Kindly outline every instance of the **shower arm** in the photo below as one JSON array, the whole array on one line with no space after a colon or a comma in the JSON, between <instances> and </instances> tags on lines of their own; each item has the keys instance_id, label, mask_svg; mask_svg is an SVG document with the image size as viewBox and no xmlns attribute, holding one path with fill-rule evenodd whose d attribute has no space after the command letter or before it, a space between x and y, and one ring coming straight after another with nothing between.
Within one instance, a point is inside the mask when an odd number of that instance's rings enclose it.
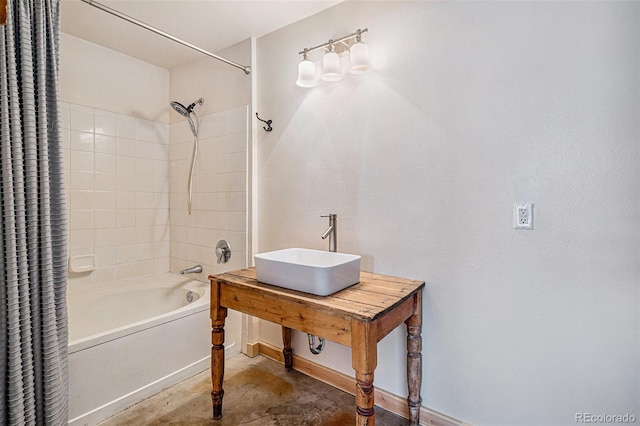
<instances>
[{"instance_id":1,"label":"shower arm","mask_svg":"<svg viewBox=\"0 0 640 426\"><path fill-rule=\"evenodd\" d=\"M204 54L218 60L240 69L244 71L247 75L251 73L251 66L245 66L217 55L194 45L179 38L158 29L109 7L93 0L81 0L84 2L96 8L148 30L176 42Z\"/></svg>"}]
</instances>

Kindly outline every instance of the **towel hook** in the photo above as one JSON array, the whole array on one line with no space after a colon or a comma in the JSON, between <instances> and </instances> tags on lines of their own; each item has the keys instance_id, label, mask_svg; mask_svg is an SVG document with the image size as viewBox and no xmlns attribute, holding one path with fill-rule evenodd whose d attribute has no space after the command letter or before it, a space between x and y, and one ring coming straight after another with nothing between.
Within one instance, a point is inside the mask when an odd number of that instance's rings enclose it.
<instances>
[{"instance_id":1,"label":"towel hook","mask_svg":"<svg viewBox=\"0 0 640 426\"><path fill-rule=\"evenodd\" d=\"M261 119L258 115L258 112L255 113L255 114L258 120L259 120L267 124L267 126L263 126L263 129L268 132L271 132L273 129L271 125L272 124L272 120L265 120Z\"/></svg>"}]
</instances>

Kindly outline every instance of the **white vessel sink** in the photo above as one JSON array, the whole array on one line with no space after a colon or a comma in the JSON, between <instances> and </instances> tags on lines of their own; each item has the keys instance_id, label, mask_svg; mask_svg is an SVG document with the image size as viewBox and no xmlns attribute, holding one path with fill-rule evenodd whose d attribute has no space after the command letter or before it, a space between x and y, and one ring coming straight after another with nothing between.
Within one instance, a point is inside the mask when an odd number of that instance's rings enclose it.
<instances>
[{"instance_id":1,"label":"white vessel sink","mask_svg":"<svg viewBox=\"0 0 640 426\"><path fill-rule=\"evenodd\" d=\"M359 282L360 276L360 266L361 256L355 255L299 248L292 248L254 255L257 281L265 283L321 296L325 296L336 292Z\"/></svg>"}]
</instances>

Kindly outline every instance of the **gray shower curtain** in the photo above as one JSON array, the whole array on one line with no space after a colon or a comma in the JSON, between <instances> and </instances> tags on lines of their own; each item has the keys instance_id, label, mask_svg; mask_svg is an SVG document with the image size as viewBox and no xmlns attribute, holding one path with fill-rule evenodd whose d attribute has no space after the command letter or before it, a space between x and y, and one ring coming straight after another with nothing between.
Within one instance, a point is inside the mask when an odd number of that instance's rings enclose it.
<instances>
[{"instance_id":1,"label":"gray shower curtain","mask_svg":"<svg viewBox=\"0 0 640 426\"><path fill-rule=\"evenodd\" d=\"M58 83L59 0L9 0L7 25L0 28L0 248L2 255L0 266L0 425L62 425L67 423L68 411L66 279L66 224L63 183L62 144L59 128Z\"/></svg>"}]
</instances>

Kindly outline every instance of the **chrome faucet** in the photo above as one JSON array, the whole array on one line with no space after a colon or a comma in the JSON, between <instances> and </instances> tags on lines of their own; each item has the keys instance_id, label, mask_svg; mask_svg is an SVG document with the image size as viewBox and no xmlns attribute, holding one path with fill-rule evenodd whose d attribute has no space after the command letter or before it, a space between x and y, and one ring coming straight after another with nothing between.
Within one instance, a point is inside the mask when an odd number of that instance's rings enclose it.
<instances>
[{"instance_id":1,"label":"chrome faucet","mask_svg":"<svg viewBox=\"0 0 640 426\"><path fill-rule=\"evenodd\" d=\"M325 215L320 217L329 217L329 226L322 235L322 239L329 237L329 252L337 252L337 214L331 214Z\"/></svg>"},{"instance_id":2,"label":"chrome faucet","mask_svg":"<svg viewBox=\"0 0 640 426\"><path fill-rule=\"evenodd\" d=\"M179 273L183 275L188 274L197 273L201 273L202 271L202 266L200 265L197 265L181 270Z\"/></svg>"},{"instance_id":3,"label":"chrome faucet","mask_svg":"<svg viewBox=\"0 0 640 426\"><path fill-rule=\"evenodd\" d=\"M329 225L320 238L325 239L329 236L329 252L337 252L337 214L322 215L321 217L329 217ZM319 354L324 348L325 344L325 339L321 337L310 334L308 334L309 350L315 355ZM318 339L318 343L316 346L316 336Z\"/></svg>"}]
</instances>

